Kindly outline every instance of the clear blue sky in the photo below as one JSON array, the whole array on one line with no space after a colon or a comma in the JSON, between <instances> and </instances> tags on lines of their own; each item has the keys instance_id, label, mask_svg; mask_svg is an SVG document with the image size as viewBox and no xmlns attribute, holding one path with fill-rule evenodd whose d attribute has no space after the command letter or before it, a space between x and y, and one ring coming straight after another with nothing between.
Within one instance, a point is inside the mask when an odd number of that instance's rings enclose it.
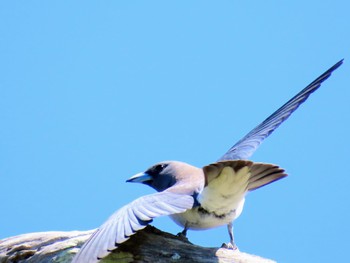
<instances>
[{"instance_id":1,"label":"clear blue sky","mask_svg":"<svg viewBox=\"0 0 350 263\"><path fill-rule=\"evenodd\" d=\"M350 3L344 0L276 1L9 1L0 1L0 158L1 198L0 238L31 232L55 230L85 230L97 227L117 209L140 196L154 192L145 186L125 183L127 178L161 160L179 160L202 166L214 161L247 132L338 60L345 58L345 63L284 124L263 143L252 159L256 161L275 163L286 169L290 177L249 194L243 214L235 223L236 240L240 250L285 262L339 262L348 257L350 227L349 195L350 173L347 167L350 154L348 136L350 132L350 55ZM227 241L226 227L189 234L190 241L203 246L218 246ZM167 218L161 218L153 224L164 231L176 233L182 230Z\"/></svg>"}]
</instances>

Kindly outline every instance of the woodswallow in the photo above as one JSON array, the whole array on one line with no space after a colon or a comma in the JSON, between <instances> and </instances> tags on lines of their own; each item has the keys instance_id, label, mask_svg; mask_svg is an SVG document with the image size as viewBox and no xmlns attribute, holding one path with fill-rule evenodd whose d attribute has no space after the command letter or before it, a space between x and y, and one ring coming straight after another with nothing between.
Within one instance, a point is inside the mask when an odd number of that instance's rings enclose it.
<instances>
[{"instance_id":1,"label":"woodswallow","mask_svg":"<svg viewBox=\"0 0 350 263\"><path fill-rule=\"evenodd\" d=\"M278 180L287 176L283 169L274 164L258 163L247 160L254 152L264 139L268 136L285 120L316 90L320 87L321 83L325 80L342 64L343 60L341 60L325 72L256 127L234 145L216 162L200 168L178 161L166 161L155 164L144 172L132 176L127 182L134 182L146 184L155 189L157 193L141 197L116 211L103 225L99 227L85 243L72 262L77 263L95 263L106 256L137 231L146 227L154 218L167 215L184 229L180 234L185 236L188 229L202 230L227 225L230 239L229 243L224 246L235 250L233 230L232 226L233 222L242 212L247 193Z\"/></svg>"}]
</instances>

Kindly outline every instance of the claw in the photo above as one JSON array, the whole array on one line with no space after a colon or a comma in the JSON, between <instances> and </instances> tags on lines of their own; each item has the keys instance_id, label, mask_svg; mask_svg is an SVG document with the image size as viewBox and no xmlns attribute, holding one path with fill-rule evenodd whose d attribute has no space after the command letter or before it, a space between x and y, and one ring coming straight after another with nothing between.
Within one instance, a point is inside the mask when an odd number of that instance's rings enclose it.
<instances>
[{"instance_id":1,"label":"claw","mask_svg":"<svg viewBox=\"0 0 350 263\"><path fill-rule=\"evenodd\" d=\"M183 241L189 243L191 243L187 237L187 227L186 225L182 232L180 232L176 235Z\"/></svg>"},{"instance_id":2,"label":"claw","mask_svg":"<svg viewBox=\"0 0 350 263\"><path fill-rule=\"evenodd\" d=\"M235 243L231 244L233 243L229 242L227 243L223 243L221 247L222 248L233 250L235 250L239 251L239 250Z\"/></svg>"},{"instance_id":3,"label":"claw","mask_svg":"<svg viewBox=\"0 0 350 263\"><path fill-rule=\"evenodd\" d=\"M181 232L177 234L177 237L184 242L192 244L183 232Z\"/></svg>"}]
</instances>

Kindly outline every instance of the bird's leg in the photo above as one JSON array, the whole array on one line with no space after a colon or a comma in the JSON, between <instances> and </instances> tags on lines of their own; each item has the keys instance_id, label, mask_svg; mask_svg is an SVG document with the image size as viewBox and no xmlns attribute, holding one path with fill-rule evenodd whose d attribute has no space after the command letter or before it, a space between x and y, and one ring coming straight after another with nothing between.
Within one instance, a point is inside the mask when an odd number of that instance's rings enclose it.
<instances>
[{"instance_id":1,"label":"bird's leg","mask_svg":"<svg viewBox=\"0 0 350 263\"><path fill-rule=\"evenodd\" d=\"M187 227L185 227L182 232L178 233L185 237L187 236L187 229L188 231Z\"/></svg>"},{"instance_id":2,"label":"bird's leg","mask_svg":"<svg viewBox=\"0 0 350 263\"><path fill-rule=\"evenodd\" d=\"M228 243L223 243L221 247L224 248L235 250L238 250L238 248L235 243L234 241L233 228L233 224L231 221L227 226L228 231L230 239L230 242Z\"/></svg>"},{"instance_id":3,"label":"bird's leg","mask_svg":"<svg viewBox=\"0 0 350 263\"><path fill-rule=\"evenodd\" d=\"M183 231L178 233L177 236L181 237L186 238L188 228L187 227L187 223L184 227Z\"/></svg>"},{"instance_id":4,"label":"bird's leg","mask_svg":"<svg viewBox=\"0 0 350 263\"><path fill-rule=\"evenodd\" d=\"M183 240L188 242L188 238L186 237L188 228L187 229L187 224L185 224L183 231L178 233L177 236L181 238Z\"/></svg>"}]
</instances>

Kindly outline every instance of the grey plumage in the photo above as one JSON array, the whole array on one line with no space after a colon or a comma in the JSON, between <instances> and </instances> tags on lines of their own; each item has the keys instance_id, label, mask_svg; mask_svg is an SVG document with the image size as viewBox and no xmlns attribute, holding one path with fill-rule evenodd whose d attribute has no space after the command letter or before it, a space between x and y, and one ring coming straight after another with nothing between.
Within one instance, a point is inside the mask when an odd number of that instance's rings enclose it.
<instances>
[{"instance_id":1,"label":"grey plumage","mask_svg":"<svg viewBox=\"0 0 350 263\"><path fill-rule=\"evenodd\" d=\"M250 132L233 146L215 163L199 168L190 165L182 162L172 161L167 161L156 164L145 171L132 177L126 181L142 183L153 187L158 193L144 196L139 198L115 212L89 239L74 258L72 263L94 263L109 254L111 250L115 249L137 231L142 229L156 217L168 215L178 224L184 227L182 234L186 234L187 229L204 229L227 225L231 242L227 243L227 248L235 248L234 238L232 228L232 221L242 213L246 193L288 176L283 169L273 164L257 163L247 160L253 153L264 139L268 136L304 102L310 94L319 88L322 82L328 78L334 70L342 64L342 59L285 104Z\"/></svg>"}]
</instances>

